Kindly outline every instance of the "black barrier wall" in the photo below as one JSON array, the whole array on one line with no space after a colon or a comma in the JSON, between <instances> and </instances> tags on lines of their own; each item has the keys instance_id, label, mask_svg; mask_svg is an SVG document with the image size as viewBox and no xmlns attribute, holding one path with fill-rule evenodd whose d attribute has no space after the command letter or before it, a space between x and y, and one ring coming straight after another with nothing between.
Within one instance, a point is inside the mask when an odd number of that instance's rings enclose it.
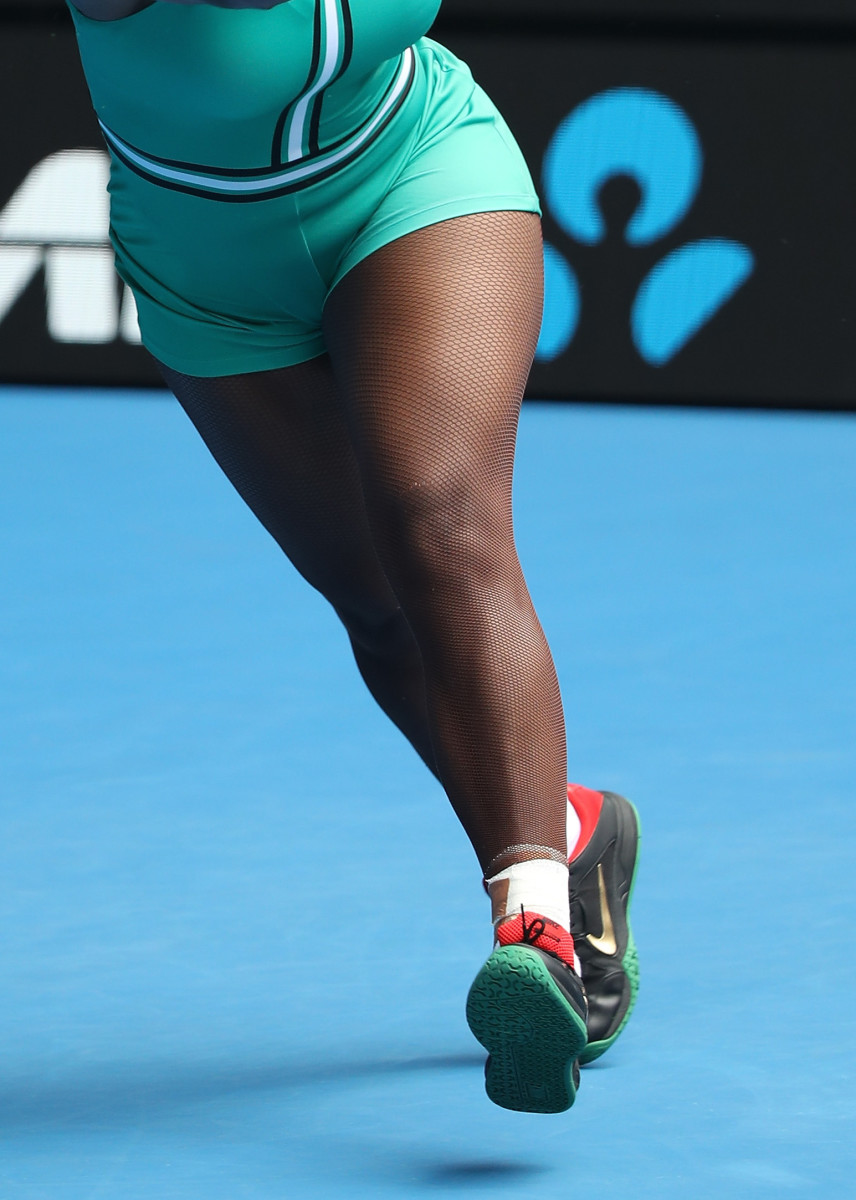
<instances>
[{"instance_id":1,"label":"black barrier wall","mask_svg":"<svg viewBox=\"0 0 856 1200\"><path fill-rule=\"evenodd\" d=\"M842 0L742 0L734 3L529 0L526 23L503 0L446 0L435 35L461 54L504 113L527 157L545 206L545 319L529 394L550 397L848 408L856 406L854 208L856 164L851 146L856 103L856 5ZM133 384L156 383L154 368L138 342L133 303L113 273L104 187L108 160L89 106L67 15L32 0L24 20L21 5L0 5L0 92L7 115L0 173L0 378L10 381Z\"/></svg>"},{"instance_id":2,"label":"black barrier wall","mask_svg":"<svg viewBox=\"0 0 856 1200\"><path fill-rule=\"evenodd\" d=\"M517 23L528 23L546 18L554 18L570 24L580 20L630 20L635 22L703 20L713 24L728 21L744 22L761 20L769 24L816 23L856 24L856 11L852 0L524 0L445 0L439 26L448 27L462 19L476 18L488 26L495 26L497 19L511 18ZM25 16L38 12L56 14L62 7L58 0L0 0L0 11Z\"/></svg>"}]
</instances>

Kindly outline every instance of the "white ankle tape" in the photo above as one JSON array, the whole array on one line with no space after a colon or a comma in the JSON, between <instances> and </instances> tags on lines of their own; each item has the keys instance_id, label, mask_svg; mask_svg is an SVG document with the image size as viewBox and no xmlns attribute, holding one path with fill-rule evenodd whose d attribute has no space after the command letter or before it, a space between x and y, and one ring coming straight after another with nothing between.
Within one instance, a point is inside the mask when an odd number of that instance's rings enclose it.
<instances>
[{"instance_id":1,"label":"white ankle tape","mask_svg":"<svg viewBox=\"0 0 856 1200\"><path fill-rule=\"evenodd\" d=\"M567 864L545 859L536 859L513 865L486 880L492 904L492 918L494 926L507 917L512 917L522 911L533 912L552 920L570 933L570 921Z\"/></svg>"}]
</instances>

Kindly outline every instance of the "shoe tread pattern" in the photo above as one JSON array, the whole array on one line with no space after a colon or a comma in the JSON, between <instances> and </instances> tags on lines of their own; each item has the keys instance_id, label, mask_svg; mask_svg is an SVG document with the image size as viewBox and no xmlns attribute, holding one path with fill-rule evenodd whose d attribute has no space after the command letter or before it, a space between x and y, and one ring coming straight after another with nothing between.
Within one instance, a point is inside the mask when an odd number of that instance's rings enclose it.
<instances>
[{"instance_id":1,"label":"shoe tread pattern","mask_svg":"<svg viewBox=\"0 0 856 1200\"><path fill-rule=\"evenodd\" d=\"M478 974L469 992L466 1015L472 1032L489 1053L485 1079L486 1094L496 1105L517 1111L551 1113L564 1111L574 1103L576 1093L575 1066L586 1040L585 1022L562 994L539 955L527 946L516 944L496 949Z\"/></svg>"}]
</instances>

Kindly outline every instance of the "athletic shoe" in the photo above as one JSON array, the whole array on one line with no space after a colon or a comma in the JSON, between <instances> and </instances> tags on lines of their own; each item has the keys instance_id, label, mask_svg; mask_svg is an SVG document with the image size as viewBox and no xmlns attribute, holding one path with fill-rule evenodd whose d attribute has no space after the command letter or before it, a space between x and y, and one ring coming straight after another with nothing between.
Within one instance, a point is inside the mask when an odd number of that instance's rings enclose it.
<instances>
[{"instance_id":1,"label":"athletic shoe","mask_svg":"<svg viewBox=\"0 0 856 1200\"><path fill-rule=\"evenodd\" d=\"M640 832L638 815L633 805L620 795L568 785L569 800L581 818L582 832L569 865L571 920L575 946L588 1001L588 1043L579 1059L583 1065L596 1059L612 1046L626 1025L636 1001L639 984L638 955L629 922L629 909L636 873Z\"/></svg>"},{"instance_id":2,"label":"athletic shoe","mask_svg":"<svg viewBox=\"0 0 856 1200\"><path fill-rule=\"evenodd\" d=\"M474 1035L489 1053L485 1069L485 1088L490 1099L499 1106L518 1111L545 1113L561 1112L573 1105L580 1076L577 1061L586 1044L586 1001L581 979L573 968L573 939L557 924L532 912L522 914L499 925L497 932L498 945L473 981L467 1000L467 1020Z\"/></svg>"}]
</instances>

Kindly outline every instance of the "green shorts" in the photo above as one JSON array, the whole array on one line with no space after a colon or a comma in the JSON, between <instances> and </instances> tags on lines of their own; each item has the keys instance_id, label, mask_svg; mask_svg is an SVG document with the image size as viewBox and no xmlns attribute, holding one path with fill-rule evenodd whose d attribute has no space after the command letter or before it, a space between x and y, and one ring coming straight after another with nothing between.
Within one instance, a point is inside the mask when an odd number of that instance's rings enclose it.
<instances>
[{"instance_id":1,"label":"green shorts","mask_svg":"<svg viewBox=\"0 0 856 1200\"><path fill-rule=\"evenodd\" d=\"M424 37L414 47L413 83L396 115L366 150L327 177L282 195L237 204L169 189L139 176L115 156L111 178L112 232L119 273L135 293L144 344L157 359L178 372L207 378L290 366L325 352L321 315L328 294L351 268L382 246L410 232L456 216L497 210L541 211L529 171L503 119L462 62L445 48Z\"/></svg>"}]
</instances>

